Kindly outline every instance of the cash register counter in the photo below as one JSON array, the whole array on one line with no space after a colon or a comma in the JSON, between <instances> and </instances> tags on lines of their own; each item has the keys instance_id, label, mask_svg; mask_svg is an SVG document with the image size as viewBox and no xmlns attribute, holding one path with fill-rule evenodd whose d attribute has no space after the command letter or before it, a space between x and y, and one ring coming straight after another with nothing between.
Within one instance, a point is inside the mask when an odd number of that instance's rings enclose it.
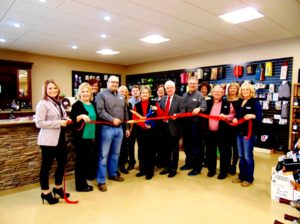
<instances>
[{"instance_id":1,"label":"cash register counter","mask_svg":"<svg viewBox=\"0 0 300 224\"><path fill-rule=\"evenodd\" d=\"M37 144L37 137L40 130L36 127L32 116L28 116L24 117L18 117L15 119L1 119L0 122L0 191L30 184L35 183L39 181L39 175L41 160L41 155L40 148ZM71 142L71 131L69 128L67 131L68 159L66 171L69 173L74 170L75 160L75 154L73 146ZM52 167L50 177L54 176L56 165Z\"/></svg>"}]
</instances>

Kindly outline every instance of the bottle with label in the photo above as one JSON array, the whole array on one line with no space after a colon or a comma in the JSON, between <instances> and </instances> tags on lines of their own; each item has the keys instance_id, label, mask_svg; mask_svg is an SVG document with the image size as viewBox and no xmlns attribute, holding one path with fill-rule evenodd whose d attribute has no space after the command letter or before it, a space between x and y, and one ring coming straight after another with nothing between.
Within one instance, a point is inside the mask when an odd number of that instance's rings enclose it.
<instances>
[{"instance_id":1,"label":"bottle with label","mask_svg":"<svg viewBox=\"0 0 300 224\"><path fill-rule=\"evenodd\" d=\"M295 98L293 104L295 106L299 106L299 103L297 98Z\"/></svg>"}]
</instances>

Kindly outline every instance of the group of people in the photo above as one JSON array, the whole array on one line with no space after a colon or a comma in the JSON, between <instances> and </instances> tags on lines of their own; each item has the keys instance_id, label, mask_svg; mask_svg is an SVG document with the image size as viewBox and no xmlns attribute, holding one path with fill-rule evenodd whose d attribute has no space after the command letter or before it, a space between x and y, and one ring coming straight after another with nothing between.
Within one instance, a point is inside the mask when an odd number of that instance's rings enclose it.
<instances>
[{"instance_id":1,"label":"group of people","mask_svg":"<svg viewBox=\"0 0 300 224\"><path fill-rule=\"evenodd\" d=\"M108 190L106 184L107 179L119 182L125 181L120 173L128 174L134 167L136 162L134 149L136 141L138 148L139 171L135 176L140 177L144 176L148 180L153 179L155 167L162 168L159 174L172 178L177 175L179 156L179 143L182 136L185 155L185 163L179 170L189 170L188 175L193 176L200 174L204 165L208 167L207 177L212 177L216 175L217 167L217 150L220 154L220 172L217 177L221 180L226 178L228 174L235 174L239 158L239 175L231 181L245 187L250 186L254 180L254 165L253 150L258 128L262 118L262 110L260 104L255 98L255 90L251 83L245 82L240 86L236 83L230 83L228 90L228 96L224 97L225 91L223 87L216 84L210 92L210 85L203 83L198 87L198 77L190 76L188 80L187 92L182 96L177 95L175 83L170 80L163 85L157 86L157 98L151 100L151 90L149 86L132 86L130 98L127 86L119 86L119 78L115 76L110 76L107 82L107 88L100 93L98 80L90 80L81 84L78 89L77 100L72 106L71 115L69 121L64 109L59 100L60 88L54 80L47 80L44 85L44 97L38 104L36 108L36 126L41 129L38 138L42 153L42 162L40 174L40 182L42 191L41 198L51 204L59 202L57 197L71 196L63 191L62 182L66 160L66 151L65 127L72 122L73 142L76 150L75 181L76 191L83 192L93 191L93 186L88 185L87 179L92 179L96 177L98 189L103 192ZM54 157L57 161L57 168L55 174L55 186L52 191L49 187L49 173ZM248 121L237 126L231 125L236 123L243 118L247 120L252 120L252 130L248 130ZM176 119L177 114L185 115ZM199 115L206 114L206 119ZM250 139L247 131L251 131Z\"/></svg>"}]
</instances>

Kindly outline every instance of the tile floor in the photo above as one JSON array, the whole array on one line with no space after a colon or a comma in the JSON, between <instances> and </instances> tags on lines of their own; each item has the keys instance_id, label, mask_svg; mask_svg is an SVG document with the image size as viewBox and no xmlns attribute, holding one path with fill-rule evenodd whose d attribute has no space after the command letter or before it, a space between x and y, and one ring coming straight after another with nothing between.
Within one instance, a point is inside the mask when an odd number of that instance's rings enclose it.
<instances>
[{"instance_id":1,"label":"tile floor","mask_svg":"<svg viewBox=\"0 0 300 224\"><path fill-rule=\"evenodd\" d=\"M216 176L212 178L206 177L207 169L203 169L200 175L192 177L187 176L187 171L180 171L174 179L159 175L157 170L153 179L148 181L134 176L139 171L133 170L129 175L123 175L126 181L122 183L107 181L108 192L99 192L94 181L89 182L95 187L93 192L86 193L76 192L74 188L74 180L72 175L67 181L67 188L71 195L71 200L79 200L79 204L74 205L66 204L63 199L55 205L42 204L39 186L38 184L0 192L0 223L4 224L27 223L54 223L75 224L79 223L122 224L176 224L183 223L187 224L226 223L240 223L244 224L263 223L273 223L275 219L288 223L282 216L287 213L298 217L299 212L287 205L271 200L270 193L271 167L276 165L278 155L274 154L255 153L255 183L250 187L244 188L237 184L230 183L234 176L230 176L224 180L218 180ZM180 165L183 164L184 154L180 154Z\"/></svg>"}]
</instances>

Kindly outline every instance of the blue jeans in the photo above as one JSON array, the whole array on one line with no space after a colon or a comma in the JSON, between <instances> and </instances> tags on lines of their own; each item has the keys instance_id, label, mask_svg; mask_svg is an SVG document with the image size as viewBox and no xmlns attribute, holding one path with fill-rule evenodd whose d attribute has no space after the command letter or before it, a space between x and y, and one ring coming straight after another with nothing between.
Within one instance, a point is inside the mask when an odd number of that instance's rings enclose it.
<instances>
[{"instance_id":1,"label":"blue jeans","mask_svg":"<svg viewBox=\"0 0 300 224\"><path fill-rule=\"evenodd\" d=\"M120 152L121 145L123 137L123 130L121 126L119 127L115 127L104 125L100 127L99 136L100 141L99 150L98 170L97 173L97 182L100 183L105 183L106 177L107 172L110 178L111 177L117 176L118 164L118 163Z\"/></svg>"},{"instance_id":2,"label":"blue jeans","mask_svg":"<svg viewBox=\"0 0 300 224\"><path fill-rule=\"evenodd\" d=\"M252 183L254 180L254 158L253 154L254 144L256 140L256 136L250 136L252 137L248 140L244 139L247 137L237 133L237 142L239 158L240 158L239 165L240 172L239 175L239 179L243 181L248 181L246 182Z\"/></svg>"}]
</instances>

